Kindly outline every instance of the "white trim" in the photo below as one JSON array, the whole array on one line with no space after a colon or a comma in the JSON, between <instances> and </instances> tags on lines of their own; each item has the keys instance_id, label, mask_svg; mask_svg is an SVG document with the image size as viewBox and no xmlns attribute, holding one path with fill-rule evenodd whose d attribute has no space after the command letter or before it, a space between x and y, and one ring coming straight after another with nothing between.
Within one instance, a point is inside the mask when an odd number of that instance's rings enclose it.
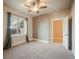
<instances>
[{"instance_id":1,"label":"white trim","mask_svg":"<svg viewBox=\"0 0 79 59\"><path fill-rule=\"evenodd\" d=\"M11 34L11 36L26 36L26 34Z\"/></svg>"},{"instance_id":2,"label":"white trim","mask_svg":"<svg viewBox=\"0 0 79 59\"><path fill-rule=\"evenodd\" d=\"M49 43L49 41L43 40L38 39L39 42L48 43Z\"/></svg>"},{"instance_id":3,"label":"white trim","mask_svg":"<svg viewBox=\"0 0 79 59\"><path fill-rule=\"evenodd\" d=\"M62 22L64 17L60 17L58 18L54 18L50 20L50 42L53 42L53 22L58 20L62 20ZM52 25L52 26L51 27L51 25Z\"/></svg>"},{"instance_id":4,"label":"white trim","mask_svg":"<svg viewBox=\"0 0 79 59\"><path fill-rule=\"evenodd\" d=\"M34 40L45 43L49 43L49 41L37 39L35 38L31 38Z\"/></svg>"},{"instance_id":5,"label":"white trim","mask_svg":"<svg viewBox=\"0 0 79 59\"><path fill-rule=\"evenodd\" d=\"M50 42L53 42L53 21L57 21L57 20L63 20L63 44L65 46L65 48L67 48L68 49L68 39L65 38L65 32L64 32L64 28L65 26L64 25L65 23L64 23L66 20L68 20L68 16L65 16L65 17L54 18L50 20L50 28L49 29L50 29ZM67 19L65 19L66 17ZM65 40L67 40L65 41ZM52 27L52 28L51 28ZM67 42L66 42L67 41Z\"/></svg>"}]
</instances>

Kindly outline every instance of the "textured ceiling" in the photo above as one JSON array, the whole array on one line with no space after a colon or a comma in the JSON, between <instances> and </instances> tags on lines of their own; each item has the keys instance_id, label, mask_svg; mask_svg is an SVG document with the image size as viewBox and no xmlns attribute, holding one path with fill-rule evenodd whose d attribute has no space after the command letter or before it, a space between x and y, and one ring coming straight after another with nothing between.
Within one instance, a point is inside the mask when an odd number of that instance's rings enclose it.
<instances>
[{"instance_id":1,"label":"textured ceiling","mask_svg":"<svg viewBox=\"0 0 79 59\"><path fill-rule=\"evenodd\" d=\"M51 12L57 11L62 9L69 8L71 6L72 0L45 0L46 3L48 7L45 9L41 9L40 8L39 13L35 12L36 11L30 12L28 14L28 9L23 5L25 4L27 0L3 0L4 4L5 5L13 9L18 10L18 11L29 15L36 16L44 14Z\"/></svg>"}]
</instances>

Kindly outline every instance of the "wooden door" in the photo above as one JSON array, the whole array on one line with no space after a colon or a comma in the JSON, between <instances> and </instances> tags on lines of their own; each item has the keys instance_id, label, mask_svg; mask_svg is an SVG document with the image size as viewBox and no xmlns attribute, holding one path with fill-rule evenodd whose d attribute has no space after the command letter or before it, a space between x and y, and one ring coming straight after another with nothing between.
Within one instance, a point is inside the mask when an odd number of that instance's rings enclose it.
<instances>
[{"instance_id":1,"label":"wooden door","mask_svg":"<svg viewBox=\"0 0 79 59\"><path fill-rule=\"evenodd\" d=\"M55 20L57 21L53 21L53 37L54 43L63 43L63 20Z\"/></svg>"}]
</instances>

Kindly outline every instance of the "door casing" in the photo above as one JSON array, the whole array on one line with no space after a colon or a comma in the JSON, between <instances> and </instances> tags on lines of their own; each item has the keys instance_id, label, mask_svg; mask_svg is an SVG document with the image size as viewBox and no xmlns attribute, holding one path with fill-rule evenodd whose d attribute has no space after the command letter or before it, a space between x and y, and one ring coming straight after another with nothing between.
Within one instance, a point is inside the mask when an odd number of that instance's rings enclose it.
<instances>
[{"instance_id":1,"label":"door casing","mask_svg":"<svg viewBox=\"0 0 79 59\"><path fill-rule=\"evenodd\" d=\"M50 38L49 36L49 42L53 43L53 21L62 20L63 20L63 44L62 44L67 50L68 48L68 16L64 16L66 17L61 17L55 18L50 20L49 25L50 23L49 28L50 31L49 34Z\"/></svg>"}]
</instances>

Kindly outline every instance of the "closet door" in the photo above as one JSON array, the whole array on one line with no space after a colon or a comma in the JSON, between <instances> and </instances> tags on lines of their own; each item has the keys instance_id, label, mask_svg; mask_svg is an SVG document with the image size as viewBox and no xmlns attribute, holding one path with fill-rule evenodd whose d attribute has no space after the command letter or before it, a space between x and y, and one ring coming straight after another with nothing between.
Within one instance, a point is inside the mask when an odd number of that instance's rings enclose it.
<instances>
[{"instance_id":1,"label":"closet door","mask_svg":"<svg viewBox=\"0 0 79 59\"><path fill-rule=\"evenodd\" d=\"M54 40L53 39L54 43L63 43L63 20L55 20L57 21L53 21L53 38Z\"/></svg>"}]
</instances>

